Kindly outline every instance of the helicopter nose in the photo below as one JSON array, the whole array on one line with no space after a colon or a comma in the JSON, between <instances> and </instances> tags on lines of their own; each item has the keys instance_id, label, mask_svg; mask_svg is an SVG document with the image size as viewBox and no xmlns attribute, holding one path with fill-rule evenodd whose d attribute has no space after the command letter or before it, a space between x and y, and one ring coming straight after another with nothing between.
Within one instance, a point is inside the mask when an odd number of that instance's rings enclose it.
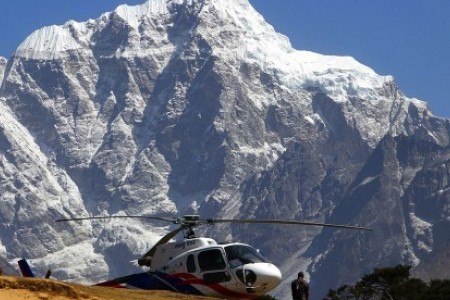
<instances>
[{"instance_id":1,"label":"helicopter nose","mask_svg":"<svg viewBox=\"0 0 450 300\"><path fill-rule=\"evenodd\" d=\"M282 275L280 270L274 265L270 263L255 263L253 264L249 264L245 265L245 269L254 272L256 276L256 280L252 285L257 288L259 292L263 292L264 293L273 289L280 283L282 279Z\"/></svg>"}]
</instances>

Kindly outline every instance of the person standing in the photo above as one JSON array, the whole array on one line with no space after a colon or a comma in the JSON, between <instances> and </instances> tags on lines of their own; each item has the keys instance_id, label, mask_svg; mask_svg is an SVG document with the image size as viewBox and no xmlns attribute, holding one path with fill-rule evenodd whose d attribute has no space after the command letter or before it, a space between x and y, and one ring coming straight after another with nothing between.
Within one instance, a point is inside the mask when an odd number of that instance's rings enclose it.
<instances>
[{"instance_id":1,"label":"person standing","mask_svg":"<svg viewBox=\"0 0 450 300\"><path fill-rule=\"evenodd\" d=\"M291 284L291 288L292 296L293 300L309 300L309 283L304 279L304 275L303 271L298 273L298 278L292 281Z\"/></svg>"}]
</instances>

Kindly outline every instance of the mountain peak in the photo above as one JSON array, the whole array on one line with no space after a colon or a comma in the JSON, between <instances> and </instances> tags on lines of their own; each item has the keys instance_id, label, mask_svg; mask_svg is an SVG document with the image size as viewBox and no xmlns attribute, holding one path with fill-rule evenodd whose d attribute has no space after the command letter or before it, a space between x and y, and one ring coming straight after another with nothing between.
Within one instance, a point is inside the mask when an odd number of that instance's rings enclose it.
<instances>
[{"instance_id":1,"label":"mountain peak","mask_svg":"<svg viewBox=\"0 0 450 300\"><path fill-rule=\"evenodd\" d=\"M123 4L117 7L113 12L117 14L131 26L137 29L141 22L143 17L154 15L168 14L172 5L185 3L189 5L194 1L190 0L149 0L144 3L139 5L135 5L131 6L126 4Z\"/></svg>"},{"instance_id":2,"label":"mountain peak","mask_svg":"<svg viewBox=\"0 0 450 300\"><path fill-rule=\"evenodd\" d=\"M26 253L40 269L47 268L50 261L57 277L63 279L105 279L105 275L121 276L135 268L127 263L155 243L169 229L158 224L144 224L134 219L125 224L112 222L55 225L53 219L85 215L192 214L225 218L245 217L266 218L277 217L369 225L381 229L371 236L308 229L268 228L216 230L222 240L232 238L260 246L272 258L285 265L286 274L295 274L292 267L303 265L314 278L321 278L321 288L344 278L344 272L355 276L373 266L392 262L390 258L408 263L422 257L439 240L432 229L442 215L448 195L448 122L432 117L419 100L405 98L390 76L382 76L353 58L327 55L293 49L287 37L278 33L244 0L206 0L202 1L152 0L136 6L120 5L117 9L85 22L70 21L60 26L53 25L37 30L24 41L9 62L1 87L0 128L0 161L3 166L0 183L0 228L0 251L12 261Z\"/></svg>"},{"instance_id":3,"label":"mountain peak","mask_svg":"<svg viewBox=\"0 0 450 300\"><path fill-rule=\"evenodd\" d=\"M65 53L69 50L75 50L81 48L72 35L68 26L61 26L53 25L51 26L44 27L34 32L21 43L15 53L16 56L18 56L30 59L57 59L61 53Z\"/></svg>"},{"instance_id":4,"label":"mountain peak","mask_svg":"<svg viewBox=\"0 0 450 300\"><path fill-rule=\"evenodd\" d=\"M337 102L346 103L352 98L377 103L388 106L392 99L379 97L378 91L394 85L392 76L379 76L370 68L349 57L326 55L293 49L287 37L275 31L258 12L254 10L247 0L232 0L228 1L210 0L151 0L142 4L133 6L121 5L115 11L103 14L99 18L80 23L71 20L62 26L48 26L36 31L21 44L16 52L16 56L29 59L46 60L63 59L83 52L92 57L111 57L127 59L139 57L150 57L159 51L164 59L158 60L158 69L162 70L172 56L165 54L170 53L176 56L198 50L198 46L190 43L196 39L201 39L211 55L236 68L242 64L255 65L265 73L275 77L280 85L293 91L300 89L319 89ZM359 126L363 136L375 144L389 128L389 119L382 123L381 130L375 134L365 124L362 119ZM254 101L258 107L267 106L268 102L262 98Z\"/></svg>"},{"instance_id":5,"label":"mountain peak","mask_svg":"<svg viewBox=\"0 0 450 300\"><path fill-rule=\"evenodd\" d=\"M125 24L131 28L136 34L140 34L140 26L146 19L154 17L162 20L166 19L171 15L175 16L182 11L178 8L181 6L191 10L197 9L199 13L203 7L212 7L221 11L222 15L227 14L233 17L240 8L252 8L247 0L231 0L227 1L205 0L149 0L141 4L132 6L125 4L119 6L112 12L103 13L98 19L91 19L85 22L77 22L72 20L62 25L53 25L44 27L35 31L20 44L15 53L15 56L31 59L46 60L52 60L67 57L71 51L78 51L85 47L85 42L89 46L93 34L102 30L112 20L117 16ZM253 13L257 12L252 9Z\"/></svg>"}]
</instances>

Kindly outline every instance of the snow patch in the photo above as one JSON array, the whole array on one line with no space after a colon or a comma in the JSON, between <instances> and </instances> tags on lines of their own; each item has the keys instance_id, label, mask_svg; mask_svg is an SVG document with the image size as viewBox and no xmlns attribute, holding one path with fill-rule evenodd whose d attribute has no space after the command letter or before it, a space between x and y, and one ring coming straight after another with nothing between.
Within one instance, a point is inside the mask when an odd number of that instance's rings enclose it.
<instances>
[{"instance_id":1,"label":"snow patch","mask_svg":"<svg viewBox=\"0 0 450 300\"><path fill-rule=\"evenodd\" d=\"M404 259L412 264L412 266L417 266L420 262L420 260L416 255L413 250L413 247L410 240L406 237L405 238L404 245L405 243L405 248L401 253Z\"/></svg>"},{"instance_id":2,"label":"snow patch","mask_svg":"<svg viewBox=\"0 0 450 300\"><path fill-rule=\"evenodd\" d=\"M168 14L169 12L167 5L167 0L151 0L139 5L129 6L125 4L121 5L116 8L114 12L116 13L130 25L137 29L143 17L146 16L158 14Z\"/></svg>"},{"instance_id":3,"label":"snow patch","mask_svg":"<svg viewBox=\"0 0 450 300\"><path fill-rule=\"evenodd\" d=\"M432 245L432 229L433 225L416 216L412 211L409 215L413 232L413 237L417 242L417 247L422 250L427 252L431 252L433 248L429 245Z\"/></svg>"},{"instance_id":4,"label":"snow patch","mask_svg":"<svg viewBox=\"0 0 450 300\"><path fill-rule=\"evenodd\" d=\"M285 151L285 147L284 147L279 143L273 143L269 144L265 141L264 143L261 147L257 148L253 148L248 146L240 146L239 148L239 152L245 155L265 156L268 157L272 159L276 159L278 157L277 153L280 153Z\"/></svg>"},{"instance_id":5,"label":"snow patch","mask_svg":"<svg viewBox=\"0 0 450 300\"><path fill-rule=\"evenodd\" d=\"M16 56L28 59L43 59L48 60L61 58L62 53L66 53L70 50L80 50L82 48L74 38L71 33L68 26L59 26L53 25L51 26L44 27L34 32L21 43L16 51Z\"/></svg>"},{"instance_id":6,"label":"snow patch","mask_svg":"<svg viewBox=\"0 0 450 300\"><path fill-rule=\"evenodd\" d=\"M416 98L409 98L411 104L415 105L415 106L419 111L423 113L424 111L430 112L428 106L427 102L420 100Z\"/></svg>"},{"instance_id":7,"label":"snow patch","mask_svg":"<svg viewBox=\"0 0 450 300\"><path fill-rule=\"evenodd\" d=\"M414 236L415 238L420 235L424 235L426 232L427 231L431 229L433 225L430 223L423 220L418 217L413 213L410 213L409 216L410 216L411 224L414 230Z\"/></svg>"}]
</instances>

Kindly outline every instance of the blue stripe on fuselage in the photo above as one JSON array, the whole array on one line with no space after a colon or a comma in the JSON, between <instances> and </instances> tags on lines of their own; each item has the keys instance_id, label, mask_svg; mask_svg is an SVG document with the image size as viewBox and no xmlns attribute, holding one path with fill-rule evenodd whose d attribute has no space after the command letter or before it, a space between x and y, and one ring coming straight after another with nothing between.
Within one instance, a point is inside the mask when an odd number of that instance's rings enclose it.
<instances>
[{"instance_id":1,"label":"blue stripe on fuselage","mask_svg":"<svg viewBox=\"0 0 450 300\"><path fill-rule=\"evenodd\" d=\"M134 288L152 290L166 290L190 294L203 295L199 290L192 286L188 284L183 283L184 279L157 272L146 272L142 273L134 274L114 279L103 283L95 284L98 286L121 287L126 288Z\"/></svg>"}]
</instances>

